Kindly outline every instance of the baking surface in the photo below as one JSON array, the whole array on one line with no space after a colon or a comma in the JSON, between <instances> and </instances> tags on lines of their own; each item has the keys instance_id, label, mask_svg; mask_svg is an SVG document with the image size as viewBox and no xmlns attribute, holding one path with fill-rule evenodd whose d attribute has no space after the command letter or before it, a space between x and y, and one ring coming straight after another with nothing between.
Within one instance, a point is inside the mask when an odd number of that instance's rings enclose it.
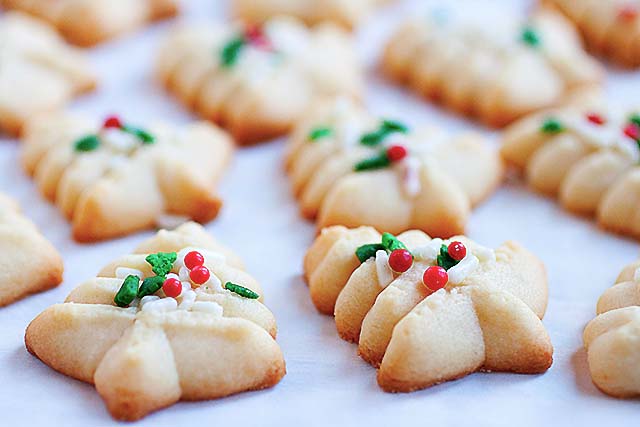
<instances>
[{"instance_id":1,"label":"baking surface","mask_svg":"<svg viewBox=\"0 0 640 427\"><path fill-rule=\"evenodd\" d=\"M588 220L563 212L555 202L527 191L518 180L512 179L473 213L466 234L484 245L495 247L505 240L516 239L543 259L548 269L550 297L545 323L555 348L554 364L546 374L536 376L490 373L474 374L460 380L408 394L386 394L376 386L375 370L357 356L357 347L338 338L333 318L316 313L301 277L301 260L315 233L314 226L300 218L282 167L284 138L271 143L239 151L220 188L225 204L221 216L206 228L243 257L249 272L263 284L266 303L278 319L278 340L285 355L288 373L279 385L267 391L245 393L220 400L178 404L150 415L137 424L147 426L204 425L333 425L508 425L528 426L553 425L639 425L640 402L612 399L599 392L590 382L581 337L584 326L594 316L597 297L612 284L621 268L638 257L638 243L605 233ZM29 321L47 307L63 300L72 288L91 277L107 262L129 251L152 232L94 245L78 245L70 239L70 226L55 208L44 200L18 166L17 141L0 140L0 190L19 200L26 214L59 249L65 260L65 282L57 289L28 298L0 310L0 425L38 425L93 426L113 423L94 387L56 373L26 352L23 342L24 330ZM77 101L71 109L100 117L115 111L133 122L143 123L163 119L183 124L193 118L157 86L150 76L159 41L172 23L163 23L91 51L90 57L101 78L100 92ZM359 52L369 65L367 103L374 112L405 120L408 124L435 123L451 129L473 129L472 123L448 114L381 79L372 64L390 30L424 1L410 1L385 9L372 18L358 33ZM616 102L637 106L640 98L640 72L608 71L607 96ZM183 19L191 23L226 19L226 3L209 0L186 0ZM495 0L482 2L523 10L525 3ZM479 1L459 0L457 6L477 6ZM482 129L495 141L498 134Z\"/></svg>"}]
</instances>

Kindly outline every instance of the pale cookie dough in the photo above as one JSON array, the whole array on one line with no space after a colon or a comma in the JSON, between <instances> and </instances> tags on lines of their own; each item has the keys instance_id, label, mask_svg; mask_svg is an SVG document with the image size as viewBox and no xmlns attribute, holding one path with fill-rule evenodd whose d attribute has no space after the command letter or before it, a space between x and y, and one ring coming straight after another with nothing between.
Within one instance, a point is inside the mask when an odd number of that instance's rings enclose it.
<instances>
[{"instance_id":1,"label":"pale cookie dough","mask_svg":"<svg viewBox=\"0 0 640 427\"><path fill-rule=\"evenodd\" d=\"M622 66L629 67L640 67L640 0L545 0L546 3L556 7L566 15L574 23L586 42L587 47L595 53L602 55Z\"/></svg>"},{"instance_id":2,"label":"pale cookie dough","mask_svg":"<svg viewBox=\"0 0 640 427\"><path fill-rule=\"evenodd\" d=\"M51 306L33 320L26 331L25 342L28 350L50 367L73 378L93 384L113 417L122 420L135 420L182 400L192 401L218 398L241 392L272 387L285 375L285 365L281 350L275 340L276 323L272 313L262 304L260 285L240 267L237 257L214 241L200 225L188 223L173 231L160 231L155 237L139 246L136 251L109 264L94 278L74 289L64 303ZM193 251L201 255L200 262L194 262Z\"/></svg>"},{"instance_id":3,"label":"pale cookie dough","mask_svg":"<svg viewBox=\"0 0 640 427\"><path fill-rule=\"evenodd\" d=\"M59 109L79 94L93 90L96 84L95 76L78 50L69 46L48 26L40 21L20 13L12 12L0 16L0 132L6 132L12 135L18 135L27 121L34 115Z\"/></svg>"},{"instance_id":4,"label":"pale cookie dough","mask_svg":"<svg viewBox=\"0 0 640 427\"><path fill-rule=\"evenodd\" d=\"M262 22L279 15L289 15L294 16L302 20L307 24L313 25L324 22L332 22L340 25L348 29L352 29L378 7L391 1L389 0L324 0L320 6L316 0L232 0L232 8L236 16L250 22Z\"/></svg>"},{"instance_id":5,"label":"pale cookie dough","mask_svg":"<svg viewBox=\"0 0 640 427\"><path fill-rule=\"evenodd\" d=\"M638 166L640 159L640 111L621 112L599 106L586 108L572 107L538 113L518 121L504 132L502 153L507 162L524 171L528 184L537 191L556 197L565 208L574 213L596 217L603 228L640 238L640 215L637 208L640 204L640 170Z\"/></svg>"},{"instance_id":6,"label":"pale cookie dough","mask_svg":"<svg viewBox=\"0 0 640 427\"><path fill-rule=\"evenodd\" d=\"M597 304L597 317L588 324L584 332L584 344L588 354L589 367L593 382L603 392L616 397L626 398L640 396L640 260L624 268L618 277L614 286L606 291L600 298Z\"/></svg>"},{"instance_id":7,"label":"pale cookie dough","mask_svg":"<svg viewBox=\"0 0 640 427\"><path fill-rule=\"evenodd\" d=\"M287 133L313 100L320 96L342 94L358 97L362 91L362 73L352 45L352 37L332 24L325 24L310 30L294 18L275 18L259 26L234 24L229 26L188 27L175 30L161 48L156 71L161 82L186 105L203 117L219 124L228 129L239 144L255 143Z\"/></svg>"},{"instance_id":8,"label":"pale cookie dough","mask_svg":"<svg viewBox=\"0 0 640 427\"><path fill-rule=\"evenodd\" d=\"M214 190L232 155L233 145L231 138L223 131L208 123L193 123L178 129L164 125L153 126L145 130L114 117L107 118L103 124L66 114L57 114L32 120L25 134L22 156L23 167L34 179L41 193L48 199L55 203L72 224L74 239L83 242L112 238L155 226L168 226L191 219L201 222L206 222L216 217L222 203Z\"/></svg>"},{"instance_id":9,"label":"pale cookie dough","mask_svg":"<svg viewBox=\"0 0 640 427\"><path fill-rule=\"evenodd\" d=\"M532 111L558 104L570 93L599 83L603 73L601 67L583 51L579 37L563 16L547 10L541 10L524 23L515 17L501 19L496 22L445 10L412 20L399 29L388 44L382 60L382 67L387 76L410 87L419 94L438 101L457 112L473 116L491 126L503 126Z\"/></svg>"},{"instance_id":10,"label":"pale cookie dough","mask_svg":"<svg viewBox=\"0 0 640 427\"><path fill-rule=\"evenodd\" d=\"M344 98L317 102L295 129L289 143L286 166L291 179L294 193L300 202L302 214L309 219L317 218L319 228L331 225L359 226L366 225L396 233L415 228L443 238L463 232L471 209L493 192L503 177L503 168L499 154L478 134L447 135L442 129L426 128L410 129L405 123L375 118L358 105Z\"/></svg>"},{"instance_id":11,"label":"pale cookie dough","mask_svg":"<svg viewBox=\"0 0 640 427\"><path fill-rule=\"evenodd\" d=\"M0 307L7 305L31 294L44 291L57 286L62 282L63 268L62 258L53 246L40 234L35 225L20 213L18 205L12 200L0 193Z\"/></svg>"},{"instance_id":12,"label":"pale cookie dough","mask_svg":"<svg viewBox=\"0 0 640 427\"><path fill-rule=\"evenodd\" d=\"M0 0L0 6L9 9L19 10L50 22L66 39L75 44L83 46L91 46L132 31L152 21L170 17L176 15L178 11L178 0L31 0Z\"/></svg>"},{"instance_id":13,"label":"pale cookie dough","mask_svg":"<svg viewBox=\"0 0 640 427\"><path fill-rule=\"evenodd\" d=\"M344 339L358 343L360 356L378 368L378 383L387 392L408 392L458 378L479 370L524 373L543 373L551 366L553 349L548 335L541 321L547 306L547 282L544 266L536 257L515 242L506 242L495 251L481 246L461 235L446 241L431 238L421 231L412 230L395 237L387 233L381 235L370 227L350 229L340 226L325 228L305 256L304 269L313 302L322 313L335 315L338 332ZM398 267L396 252L408 249L413 256L403 268ZM433 281L434 275L446 275L443 281ZM465 249L454 253L450 245Z\"/></svg>"}]
</instances>

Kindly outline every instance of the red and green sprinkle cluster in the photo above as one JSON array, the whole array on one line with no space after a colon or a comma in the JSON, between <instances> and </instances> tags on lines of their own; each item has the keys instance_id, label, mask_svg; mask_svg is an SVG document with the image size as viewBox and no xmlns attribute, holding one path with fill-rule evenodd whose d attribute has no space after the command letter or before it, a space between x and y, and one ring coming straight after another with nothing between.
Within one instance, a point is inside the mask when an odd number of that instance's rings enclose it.
<instances>
[{"instance_id":1,"label":"red and green sprinkle cluster","mask_svg":"<svg viewBox=\"0 0 640 427\"><path fill-rule=\"evenodd\" d=\"M161 288L167 279L166 275L170 273L177 258L176 252L167 253L159 252L146 256L145 261L152 267L152 271L157 275L151 277L145 278L139 287L140 278L134 275L129 275L124 281L114 299L115 304L120 307L126 307L132 303L136 297L139 298L156 293Z\"/></svg>"},{"instance_id":2,"label":"red and green sprinkle cluster","mask_svg":"<svg viewBox=\"0 0 640 427\"><path fill-rule=\"evenodd\" d=\"M381 243L367 244L358 247L355 253L361 263L363 263L369 259L375 257L378 250L385 250L389 255L389 266L394 272L399 273L405 272L411 268L413 264L414 256L398 238L389 233L383 233ZM458 241L454 241L447 245L443 244L436 259L436 265L428 267L423 274L422 280L424 285L433 292L443 288L448 282L448 270L458 264L467 255L467 250L464 244Z\"/></svg>"},{"instance_id":3,"label":"red and green sprinkle cluster","mask_svg":"<svg viewBox=\"0 0 640 427\"><path fill-rule=\"evenodd\" d=\"M102 130L112 129L116 129L134 136L138 139L141 144L146 145L155 143L155 138L152 134L141 128L128 124L123 123L119 117L113 115L106 118L102 126ZM80 138L74 142L74 150L78 152L88 152L93 151L99 148L101 144L101 137L97 134L90 134Z\"/></svg>"},{"instance_id":4,"label":"red and green sprinkle cluster","mask_svg":"<svg viewBox=\"0 0 640 427\"><path fill-rule=\"evenodd\" d=\"M271 42L260 26L251 24L246 26L244 30L225 44L220 53L220 62L223 67L229 68L235 65L239 59L241 53L244 48L249 45L265 51L272 51L274 50Z\"/></svg>"}]
</instances>

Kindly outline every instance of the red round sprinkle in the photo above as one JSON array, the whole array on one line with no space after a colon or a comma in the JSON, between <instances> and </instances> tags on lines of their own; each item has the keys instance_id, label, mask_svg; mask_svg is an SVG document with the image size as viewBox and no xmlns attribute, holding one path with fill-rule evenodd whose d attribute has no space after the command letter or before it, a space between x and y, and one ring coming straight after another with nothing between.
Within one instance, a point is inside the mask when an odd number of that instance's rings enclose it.
<instances>
[{"instance_id":1,"label":"red round sprinkle","mask_svg":"<svg viewBox=\"0 0 640 427\"><path fill-rule=\"evenodd\" d=\"M407 156L407 150L404 146L400 145L391 145L387 150L387 156L391 162L396 162L401 160Z\"/></svg>"},{"instance_id":2,"label":"red round sprinkle","mask_svg":"<svg viewBox=\"0 0 640 427\"><path fill-rule=\"evenodd\" d=\"M184 258L184 263L187 268L191 270L195 268L195 267L202 266L204 263L204 258L202 254L200 252L196 251L192 251L188 253L187 253Z\"/></svg>"},{"instance_id":3,"label":"red round sprinkle","mask_svg":"<svg viewBox=\"0 0 640 427\"><path fill-rule=\"evenodd\" d=\"M466 255L467 251L465 245L462 243L458 241L454 241L449 244L448 249L448 253L450 257L457 261L458 261L462 260Z\"/></svg>"},{"instance_id":4,"label":"red round sprinkle","mask_svg":"<svg viewBox=\"0 0 640 427\"><path fill-rule=\"evenodd\" d=\"M103 124L103 128L107 129L110 128L115 128L119 129L122 128L122 123L118 116L113 115L106 118Z\"/></svg>"},{"instance_id":5,"label":"red round sprinkle","mask_svg":"<svg viewBox=\"0 0 640 427\"><path fill-rule=\"evenodd\" d=\"M271 49L271 43L262 30L260 26L252 24L248 24L245 31L245 36L251 44L257 47L265 49Z\"/></svg>"},{"instance_id":6,"label":"red round sprinkle","mask_svg":"<svg viewBox=\"0 0 640 427\"><path fill-rule=\"evenodd\" d=\"M607 121L602 116L596 113L588 113L586 116L587 120L597 125L602 125Z\"/></svg>"},{"instance_id":7,"label":"red round sprinkle","mask_svg":"<svg viewBox=\"0 0 640 427\"><path fill-rule=\"evenodd\" d=\"M162 288L166 296L174 298L178 297L182 291L182 286L181 281L175 278L169 278L164 281Z\"/></svg>"},{"instance_id":8,"label":"red round sprinkle","mask_svg":"<svg viewBox=\"0 0 640 427\"><path fill-rule=\"evenodd\" d=\"M628 4L621 7L618 13L618 17L619 19L624 21L629 22L633 21L638 17L639 13L638 9L633 5L629 4Z\"/></svg>"},{"instance_id":9,"label":"red round sprinkle","mask_svg":"<svg viewBox=\"0 0 640 427\"><path fill-rule=\"evenodd\" d=\"M413 257L409 251L405 249L396 249L390 253L389 258L389 266L393 271L398 273L402 273L408 270L412 266L413 262Z\"/></svg>"},{"instance_id":10,"label":"red round sprinkle","mask_svg":"<svg viewBox=\"0 0 640 427\"><path fill-rule=\"evenodd\" d=\"M197 266L190 271L189 275L191 280L195 283L200 285L205 283L209 280L210 276L210 272L207 267L203 266Z\"/></svg>"},{"instance_id":11,"label":"red round sprinkle","mask_svg":"<svg viewBox=\"0 0 640 427\"><path fill-rule=\"evenodd\" d=\"M444 288L448 281L448 275L447 271L443 268L439 266L432 266L427 268L423 276L423 282L427 288L434 292L440 289Z\"/></svg>"},{"instance_id":12,"label":"red round sprinkle","mask_svg":"<svg viewBox=\"0 0 640 427\"><path fill-rule=\"evenodd\" d=\"M624 134L630 138L636 140L640 139L640 126L634 123L629 123L624 129Z\"/></svg>"}]
</instances>

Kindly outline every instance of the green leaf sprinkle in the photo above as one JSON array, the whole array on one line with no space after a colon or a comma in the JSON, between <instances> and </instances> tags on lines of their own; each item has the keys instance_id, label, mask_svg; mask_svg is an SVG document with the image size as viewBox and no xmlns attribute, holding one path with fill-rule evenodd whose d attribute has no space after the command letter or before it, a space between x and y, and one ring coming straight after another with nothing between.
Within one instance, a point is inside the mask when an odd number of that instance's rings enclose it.
<instances>
[{"instance_id":1,"label":"green leaf sprinkle","mask_svg":"<svg viewBox=\"0 0 640 427\"><path fill-rule=\"evenodd\" d=\"M447 245L443 244L440 249L440 253L437 257L437 265L444 268L446 270L448 270L460 262L452 258L449 254Z\"/></svg>"},{"instance_id":2,"label":"green leaf sprinkle","mask_svg":"<svg viewBox=\"0 0 640 427\"><path fill-rule=\"evenodd\" d=\"M142 297L156 293L162 286L165 280L165 276L155 276L149 277L144 279L137 293L138 298L142 298Z\"/></svg>"},{"instance_id":3,"label":"green leaf sprinkle","mask_svg":"<svg viewBox=\"0 0 640 427\"><path fill-rule=\"evenodd\" d=\"M155 143L155 137L150 133L140 128L134 126L128 125L124 125L121 130L132 135L139 139L142 144L151 144Z\"/></svg>"},{"instance_id":4,"label":"green leaf sprinkle","mask_svg":"<svg viewBox=\"0 0 640 427\"><path fill-rule=\"evenodd\" d=\"M639 126L640 126L640 114L636 113L633 113L629 119L630 122L635 124Z\"/></svg>"},{"instance_id":5,"label":"green leaf sprinkle","mask_svg":"<svg viewBox=\"0 0 640 427\"><path fill-rule=\"evenodd\" d=\"M308 134L308 139L315 142L316 140L330 136L333 134L333 130L331 128L327 127L316 127L310 131L309 136Z\"/></svg>"},{"instance_id":6,"label":"green leaf sprinkle","mask_svg":"<svg viewBox=\"0 0 640 427\"><path fill-rule=\"evenodd\" d=\"M247 288L240 285L235 284L231 282L226 282L224 287L228 290L237 294L245 298L252 299L257 299L261 296L255 292Z\"/></svg>"},{"instance_id":7,"label":"green leaf sprinkle","mask_svg":"<svg viewBox=\"0 0 640 427\"><path fill-rule=\"evenodd\" d=\"M354 171L357 172L371 170L380 169L390 166L391 162L385 151L378 154L368 158L362 160L358 162L354 165Z\"/></svg>"},{"instance_id":8,"label":"green leaf sprinkle","mask_svg":"<svg viewBox=\"0 0 640 427\"><path fill-rule=\"evenodd\" d=\"M392 120L383 120L378 129L372 132L367 133L361 137L360 142L362 145L373 146L379 145L388 135L395 133L408 133L408 127L400 122Z\"/></svg>"},{"instance_id":9,"label":"green leaf sprinkle","mask_svg":"<svg viewBox=\"0 0 640 427\"><path fill-rule=\"evenodd\" d=\"M94 150L98 148L101 143L99 137L96 135L87 135L77 140L74 144L74 150L81 152L89 152Z\"/></svg>"},{"instance_id":10,"label":"green leaf sprinkle","mask_svg":"<svg viewBox=\"0 0 640 427\"><path fill-rule=\"evenodd\" d=\"M536 30L532 27L525 27L521 34L521 41L526 44L532 47L536 47L540 45L541 41L540 37Z\"/></svg>"},{"instance_id":11,"label":"green leaf sprinkle","mask_svg":"<svg viewBox=\"0 0 640 427\"><path fill-rule=\"evenodd\" d=\"M357 248L355 253L362 264L370 258L375 257L377 250L385 250L385 247L381 244L366 244Z\"/></svg>"},{"instance_id":12,"label":"green leaf sprinkle","mask_svg":"<svg viewBox=\"0 0 640 427\"><path fill-rule=\"evenodd\" d=\"M122 307L126 307L131 304L136 297L138 292L138 287L140 279L138 276L132 275L128 275L125 279L119 290L114 297L114 301L117 306Z\"/></svg>"},{"instance_id":13,"label":"green leaf sprinkle","mask_svg":"<svg viewBox=\"0 0 640 427\"><path fill-rule=\"evenodd\" d=\"M548 117L543 123L540 129L543 132L552 134L559 133L565 130L565 128L560 121L552 117Z\"/></svg>"},{"instance_id":14,"label":"green leaf sprinkle","mask_svg":"<svg viewBox=\"0 0 640 427\"><path fill-rule=\"evenodd\" d=\"M228 42L223 48L220 54L220 62L223 67L232 67L238 61L239 55L241 51L246 43L244 36L238 36Z\"/></svg>"},{"instance_id":15,"label":"green leaf sprinkle","mask_svg":"<svg viewBox=\"0 0 640 427\"><path fill-rule=\"evenodd\" d=\"M382 245L389 253L397 249L407 249L405 245L396 237L390 233L386 232L382 234Z\"/></svg>"},{"instance_id":16,"label":"green leaf sprinkle","mask_svg":"<svg viewBox=\"0 0 640 427\"><path fill-rule=\"evenodd\" d=\"M148 255L145 259L152 267L152 271L159 276L164 276L171 272L173 265L177 258L176 252L172 252L168 253L159 252L157 253Z\"/></svg>"}]
</instances>

